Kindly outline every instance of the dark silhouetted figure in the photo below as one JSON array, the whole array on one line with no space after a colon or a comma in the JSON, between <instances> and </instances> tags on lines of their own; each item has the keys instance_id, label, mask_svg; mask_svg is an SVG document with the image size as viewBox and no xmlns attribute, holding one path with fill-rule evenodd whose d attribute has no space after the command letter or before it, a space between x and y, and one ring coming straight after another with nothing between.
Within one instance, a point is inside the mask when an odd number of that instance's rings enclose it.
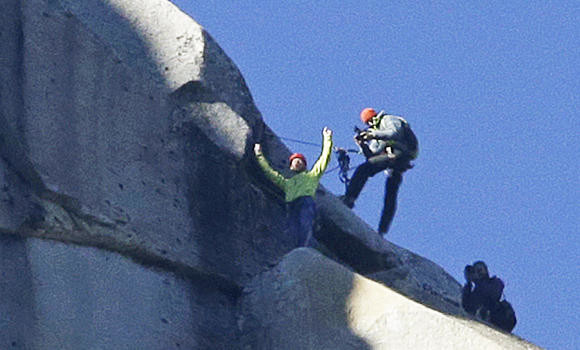
<instances>
[{"instance_id":1,"label":"dark silhouetted figure","mask_svg":"<svg viewBox=\"0 0 580 350\"><path fill-rule=\"evenodd\" d=\"M486 264L482 261L477 261L472 265L466 265L464 272L466 283L462 291L462 305L466 312L494 325L508 332L512 331L517 322L514 311L510 303L505 300L500 300L503 294L504 284L497 276L490 277Z\"/></svg>"}]
</instances>

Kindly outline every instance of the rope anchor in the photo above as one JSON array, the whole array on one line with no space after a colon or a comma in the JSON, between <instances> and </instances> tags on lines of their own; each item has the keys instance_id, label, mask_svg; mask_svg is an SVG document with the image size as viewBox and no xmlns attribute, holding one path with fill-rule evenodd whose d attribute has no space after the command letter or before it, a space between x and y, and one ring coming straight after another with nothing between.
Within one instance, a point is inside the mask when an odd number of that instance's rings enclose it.
<instances>
[{"instance_id":1,"label":"rope anchor","mask_svg":"<svg viewBox=\"0 0 580 350\"><path fill-rule=\"evenodd\" d=\"M337 158L339 166L339 178L341 182L345 184L346 187L350 183L350 179L348 175L348 171L350 170L350 158L348 154L348 150L341 148L337 148L335 151L337 155Z\"/></svg>"}]
</instances>

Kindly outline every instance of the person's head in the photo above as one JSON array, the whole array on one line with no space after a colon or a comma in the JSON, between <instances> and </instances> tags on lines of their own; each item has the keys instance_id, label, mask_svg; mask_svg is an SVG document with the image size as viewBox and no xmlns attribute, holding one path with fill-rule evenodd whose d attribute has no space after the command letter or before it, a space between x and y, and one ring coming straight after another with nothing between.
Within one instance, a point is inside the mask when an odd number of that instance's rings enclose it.
<instances>
[{"instance_id":1,"label":"person's head","mask_svg":"<svg viewBox=\"0 0 580 350\"><path fill-rule=\"evenodd\" d=\"M361 111L360 116L361 121L366 124L370 124L372 120L377 114L377 112L372 108L366 108Z\"/></svg>"},{"instance_id":2,"label":"person's head","mask_svg":"<svg viewBox=\"0 0 580 350\"><path fill-rule=\"evenodd\" d=\"M478 280L485 279L489 278L489 273L488 269L486 265L483 261L476 261L473 265L473 270L474 280Z\"/></svg>"},{"instance_id":3,"label":"person's head","mask_svg":"<svg viewBox=\"0 0 580 350\"><path fill-rule=\"evenodd\" d=\"M297 172L301 172L305 170L307 165L305 156L303 154L297 153L293 153L289 158L289 166L291 170Z\"/></svg>"},{"instance_id":4,"label":"person's head","mask_svg":"<svg viewBox=\"0 0 580 350\"><path fill-rule=\"evenodd\" d=\"M385 114L385 113L382 109L380 112L376 112L373 108L366 108L361 111L360 116L361 121L370 127L376 127L380 122L382 118Z\"/></svg>"}]
</instances>

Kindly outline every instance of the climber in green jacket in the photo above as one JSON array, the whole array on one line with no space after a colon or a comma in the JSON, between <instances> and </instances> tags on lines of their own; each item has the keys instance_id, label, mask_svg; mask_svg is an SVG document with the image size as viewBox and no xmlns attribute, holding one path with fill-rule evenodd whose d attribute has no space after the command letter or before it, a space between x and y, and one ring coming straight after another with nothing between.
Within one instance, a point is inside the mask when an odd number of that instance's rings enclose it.
<instances>
[{"instance_id":1,"label":"climber in green jacket","mask_svg":"<svg viewBox=\"0 0 580 350\"><path fill-rule=\"evenodd\" d=\"M262 152L262 148L260 144L255 144L254 151L258 162L265 174L270 180L284 191L287 205L288 215L288 228L290 233L296 240L298 246L313 246L315 240L313 236L313 224L316 212L316 208L314 198L320 179L324 173L330 160L332 148L332 131L326 127L322 130L323 140L323 144L321 153L318 159L310 171L307 171L307 164L304 155L297 153L292 154L289 159L289 168L297 174L289 178L285 177L271 167Z\"/></svg>"}]
</instances>

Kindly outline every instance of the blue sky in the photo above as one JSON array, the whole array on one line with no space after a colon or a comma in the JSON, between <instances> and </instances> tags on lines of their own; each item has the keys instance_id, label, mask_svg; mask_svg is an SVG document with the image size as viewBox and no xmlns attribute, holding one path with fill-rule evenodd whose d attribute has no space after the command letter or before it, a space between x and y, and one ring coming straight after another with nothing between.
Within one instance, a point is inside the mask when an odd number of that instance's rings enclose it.
<instances>
[{"instance_id":1,"label":"blue sky","mask_svg":"<svg viewBox=\"0 0 580 350\"><path fill-rule=\"evenodd\" d=\"M463 266L481 258L506 284L505 295L514 306L519 320L514 333L547 349L580 349L580 241L579 212L580 56L580 1L489 1L476 3L463 1L195 1L177 0L173 2L204 26L242 71L266 123L280 136L319 143L323 126L333 129L337 146L352 147L352 126L360 125L358 114L363 107L372 107L406 117L419 137L421 152L414 168L405 174L399 197L399 208L387 239L436 262L463 284ZM379 173L367 183L353 210L375 228L382 205L385 176ZM324 186L339 196L344 190L335 172L323 177ZM305 153L312 162L320 149L287 141L293 151ZM353 166L364 161L360 156L352 156Z\"/></svg>"}]
</instances>

